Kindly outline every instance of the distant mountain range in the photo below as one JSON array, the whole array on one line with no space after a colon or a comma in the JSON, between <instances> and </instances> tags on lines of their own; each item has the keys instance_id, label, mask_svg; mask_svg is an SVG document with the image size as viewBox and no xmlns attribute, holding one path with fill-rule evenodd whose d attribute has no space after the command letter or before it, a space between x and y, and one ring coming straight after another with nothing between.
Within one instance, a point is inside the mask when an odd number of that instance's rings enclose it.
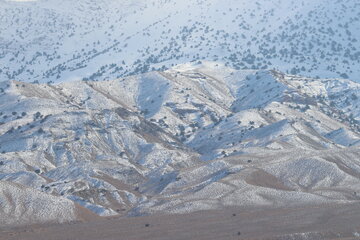
<instances>
[{"instance_id":1,"label":"distant mountain range","mask_svg":"<svg viewBox=\"0 0 360 240\"><path fill-rule=\"evenodd\" d=\"M60 5L58 0L16 1L1 0L0 5L0 81L15 80L27 82L60 82L72 80L108 80L156 70L162 71L180 63L202 60L217 61L239 70L250 69L275 69L290 74L324 78L335 77L348 78L359 82L360 46L360 2L355 0L259 0L255 1L241 0L184 0L180 1L172 0L80 0L76 1L64 0Z\"/></svg>"},{"instance_id":2,"label":"distant mountain range","mask_svg":"<svg viewBox=\"0 0 360 240\"><path fill-rule=\"evenodd\" d=\"M106 81L74 81L53 85L8 81L0 82L0 191L6 194L0 195L1 208L0 221L1 225L59 221L63 222L95 216L127 215L134 216L160 212L165 213L179 213L230 206L307 206L313 204L348 202L360 201L360 167L359 160L360 127L359 122L360 84L345 79L317 79L284 74L278 71L258 70L236 70L215 62L198 62L179 65L165 71L158 71Z\"/></svg>"}]
</instances>

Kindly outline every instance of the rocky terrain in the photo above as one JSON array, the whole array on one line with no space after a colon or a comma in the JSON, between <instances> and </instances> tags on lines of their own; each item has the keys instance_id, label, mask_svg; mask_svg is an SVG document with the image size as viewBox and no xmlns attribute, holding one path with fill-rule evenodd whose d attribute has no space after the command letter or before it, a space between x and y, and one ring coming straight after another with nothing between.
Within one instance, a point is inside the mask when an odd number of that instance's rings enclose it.
<instances>
[{"instance_id":1,"label":"rocky terrain","mask_svg":"<svg viewBox=\"0 0 360 240\"><path fill-rule=\"evenodd\" d=\"M72 80L109 80L151 71L162 71L180 63L202 60L220 61L236 69L277 69L286 73L314 77L328 78L341 77L359 81L360 71L358 67L360 60L360 10L360 3L355 0L265 0L250 1L246 0L181 0L80 0L76 1L64 0L59 5L57 0L0 0L0 80L19 80L27 82L60 82Z\"/></svg>"},{"instance_id":2,"label":"rocky terrain","mask_svg":"<svg viewBox=\"0 0 360 240\"><path fill-rule=\"evenodd\" d=\"M343 204L358 203L360 199L360 149L359 102L360 84L344 79L316 79L284 74L278 71L258 70L236 70L215 62L198 62L179 65L165 71L158 71L106 81L75 81L57 84L37 84L14 81L0 81L0 189L4 194L0 196L0 204L6 208L6 214L0 216L1 225L32 224L58 220L62 222L109 216L138 216L174 213L188 213L203 210L213 210L234 207L290 208L315 206L321 204ZM25 201L23 195L40 197L38 201Z\"/></svg>"}]
</instances>

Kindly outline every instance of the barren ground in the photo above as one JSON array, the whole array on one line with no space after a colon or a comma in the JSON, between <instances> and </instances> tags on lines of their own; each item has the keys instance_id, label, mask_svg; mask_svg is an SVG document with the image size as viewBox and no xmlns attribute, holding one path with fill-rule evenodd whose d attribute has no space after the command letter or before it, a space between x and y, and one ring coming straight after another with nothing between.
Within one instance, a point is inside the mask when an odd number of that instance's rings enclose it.
<instances>
[{"instance_id":1,"label":"barren ground","mask_svg":"<svg viewBox=\"0 0 360 240\"><path fill-rule=\"evenodd\" d=\"M7 240L100 240L113 240L124 239L129 240L150 239L195 239L199 240L224 239L360 239L360 204L355 204L342 205L315 206L304 208L276 209L245 209L235 208L213 211L207 211L181 215L167 215L127 218L108 218L104 220L69 224L26 227L0 230L0 240Z\"/></svg>"}]
</instances>

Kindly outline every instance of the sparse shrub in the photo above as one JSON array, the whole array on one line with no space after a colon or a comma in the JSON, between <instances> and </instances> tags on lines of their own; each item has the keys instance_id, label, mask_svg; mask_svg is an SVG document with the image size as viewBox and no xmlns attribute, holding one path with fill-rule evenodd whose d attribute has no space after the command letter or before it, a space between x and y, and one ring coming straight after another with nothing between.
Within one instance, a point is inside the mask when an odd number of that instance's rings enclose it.
<instances>
[{"instance_id":1,"label":"sparse shrub","mask_svg":"<svg viewBox=\"0 0 360 240\"><path fill-rule=\"evenodd\" d=\"M44 128L40 128L38 131L39 134L42 134L46 132L42 129Z\"/></svg>"}]
</instances>

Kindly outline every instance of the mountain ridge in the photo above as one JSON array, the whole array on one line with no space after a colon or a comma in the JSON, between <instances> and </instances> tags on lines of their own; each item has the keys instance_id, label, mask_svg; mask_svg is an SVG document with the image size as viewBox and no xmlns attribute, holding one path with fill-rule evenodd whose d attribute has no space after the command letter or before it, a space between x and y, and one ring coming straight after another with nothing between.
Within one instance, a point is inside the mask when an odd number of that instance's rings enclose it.
<instances>
[{"instance_id":1,"label":"mountain ridge","mask_svg":"<svg viewBox=\"0 0 360 240\"><path fill-rule=\"evenodd\" d=\"M179 65L163 72L155 72L108 81L80 81L55 84L34 84L15 81L0 82L0 123L0 180L23 185L52 197L70 200L101 216L132 216L160 213L182 213L210 209L217 209L221 206L304 206L325 203L358 202L359 183L358 146L360 142L358 100L359 84L349 80L337 79L316 79L284 74L274 70L235 70L220 63L206 61Z\"/></svg>"}]
</instances>

